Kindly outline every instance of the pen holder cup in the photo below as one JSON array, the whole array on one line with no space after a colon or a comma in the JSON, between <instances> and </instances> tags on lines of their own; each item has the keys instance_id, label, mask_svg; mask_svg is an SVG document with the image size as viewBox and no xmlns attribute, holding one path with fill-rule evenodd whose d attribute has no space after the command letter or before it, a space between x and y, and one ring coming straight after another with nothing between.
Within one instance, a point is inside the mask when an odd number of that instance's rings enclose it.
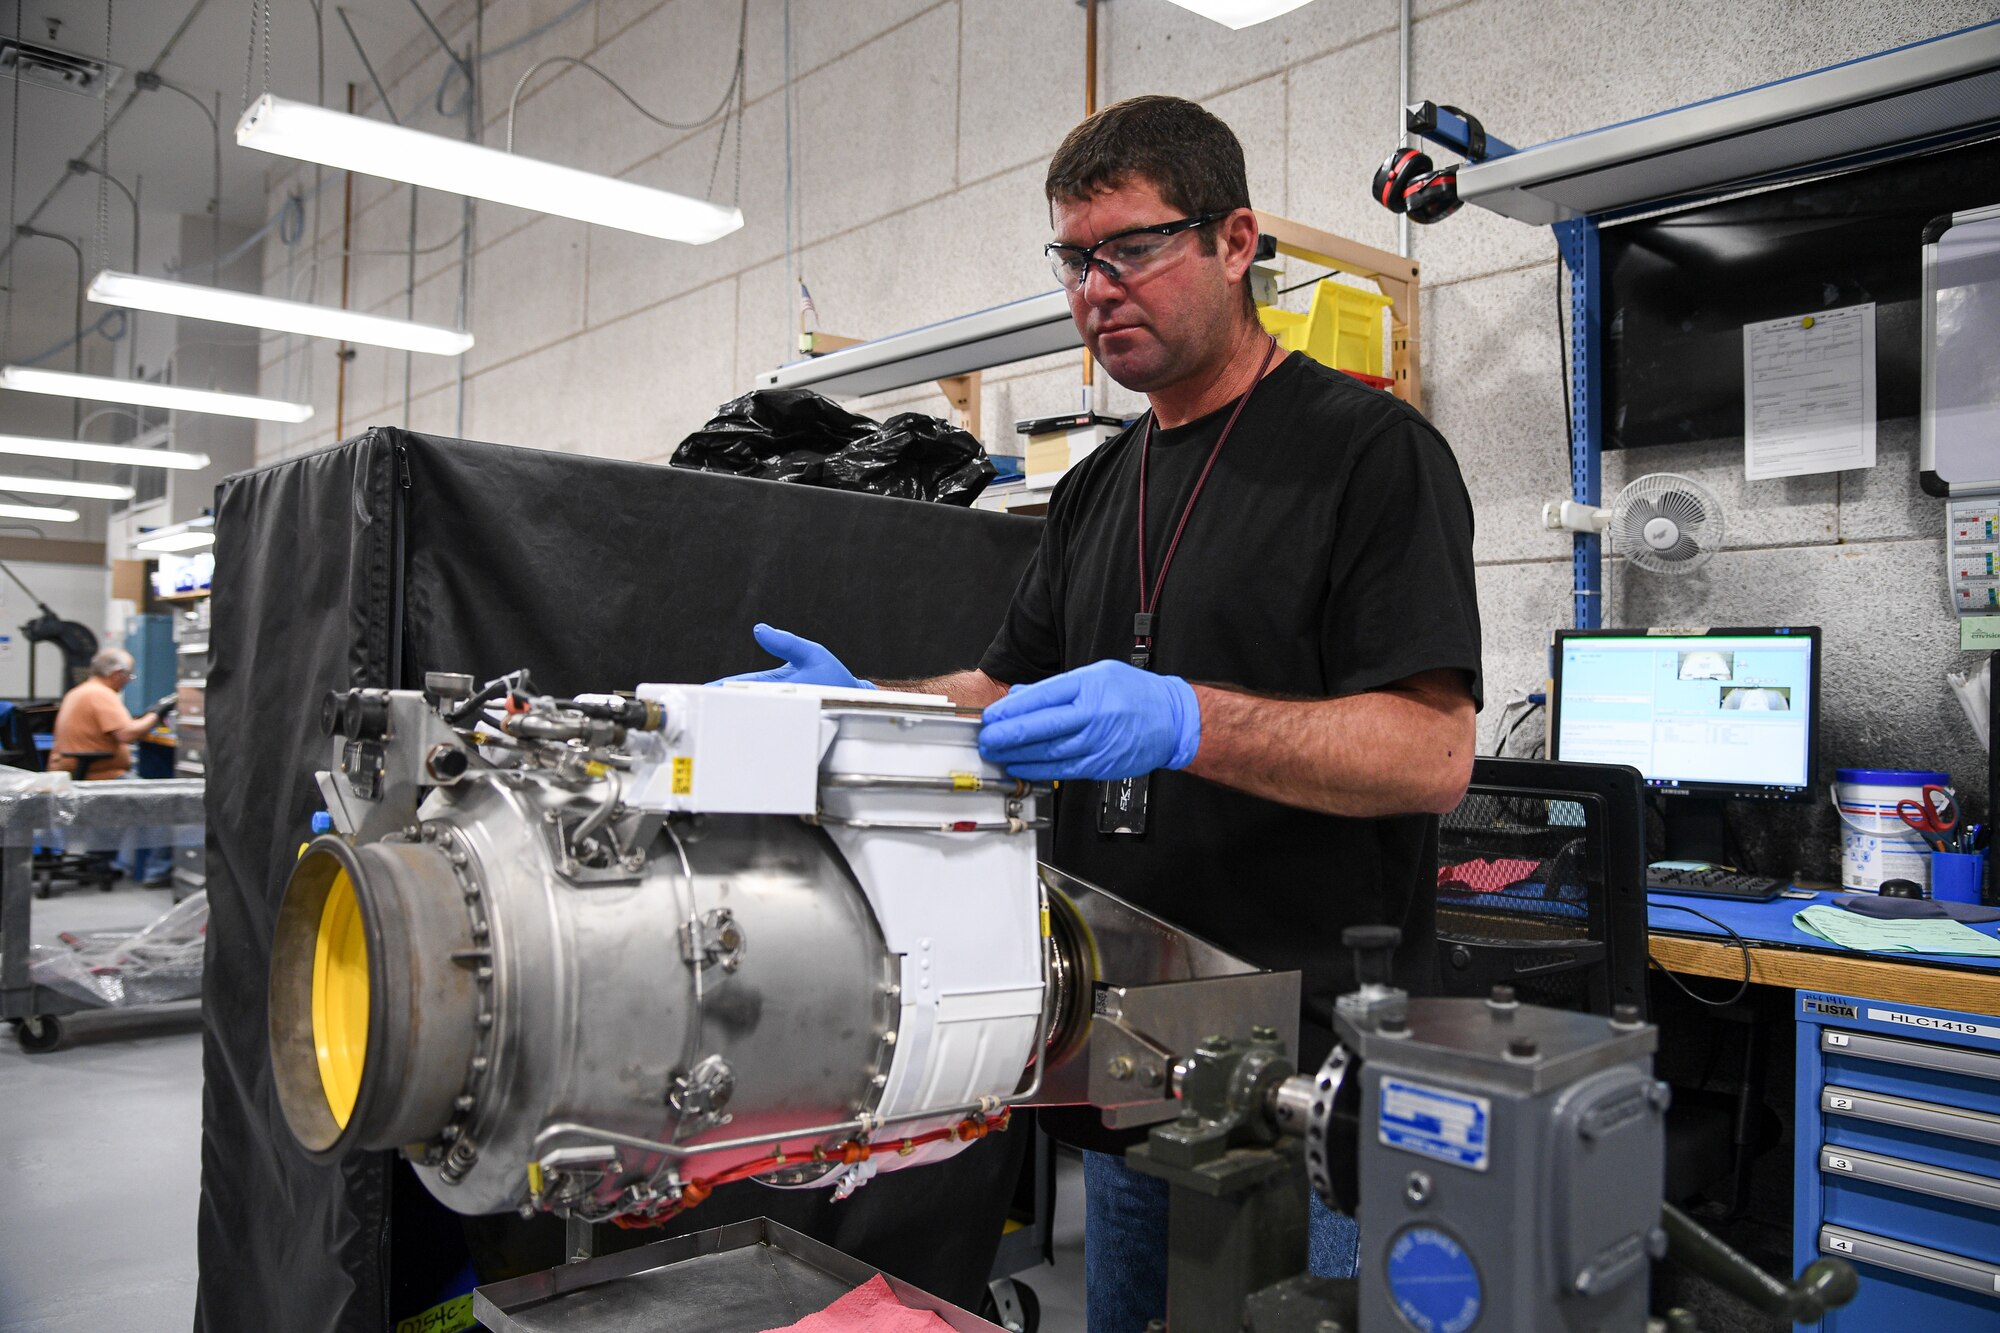
<instances>
[{"instance_id":1,"label":"pen holder cup","mask_svg":"<svg viewBox=\"0 0 2000 1333\"><path fill-rule=\"evenodd\" d=\"M1970 903L1979 903L1984 881L1985 853L1954 853L1932 852L1931 857L1931 895L1934 899Z\"/></svg>"}]
</instances>

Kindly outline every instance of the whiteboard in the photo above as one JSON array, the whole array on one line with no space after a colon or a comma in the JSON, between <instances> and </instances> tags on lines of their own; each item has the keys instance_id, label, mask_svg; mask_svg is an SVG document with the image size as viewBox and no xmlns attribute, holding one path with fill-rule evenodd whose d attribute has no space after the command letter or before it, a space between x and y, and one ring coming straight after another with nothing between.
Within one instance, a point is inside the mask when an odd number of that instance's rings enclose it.
<instances>
[{"instance_id":1,"label":"whiteboard","mask_svg":"<svg viewBox=\"0 0 2000 1333\"><path fill-rule=\"evenodd\" d=\"M1921 485L1932 496L1959 496L2000 491L2000 205L1953 214L1928 226L1923 258L1924 274L1920 448Z\"/></svg>"},{"instance_id":2,"label":"whiteboard","mask_svg":"<svg viewBox=\"0 0 2000 1333\"><path fill-rule=\"evenodd\" d=\"M103 566L8 562L15 574L63 619L74 620L90 628L104 645L110 643L105 631L109 590L109 570ZM0 698L19 698L27 696L29 646L19 627L40 614L35 603L10 580L0 574ZM44 698L59 697L64 684L61 654L55 645L38 645L35 676L37 693Z\"/></svg>"}]
</instances>

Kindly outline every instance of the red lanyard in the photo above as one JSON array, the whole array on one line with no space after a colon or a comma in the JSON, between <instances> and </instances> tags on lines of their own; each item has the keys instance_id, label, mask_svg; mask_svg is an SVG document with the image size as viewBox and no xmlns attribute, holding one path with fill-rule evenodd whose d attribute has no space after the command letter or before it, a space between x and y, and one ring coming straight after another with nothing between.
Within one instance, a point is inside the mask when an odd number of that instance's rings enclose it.
<instances>
[{"instance_id":1,"label":"red lanyard","mask_svg":"<svg viewBox=\"0 0 2000 1333\"><path fill-rule=\"evenodd\" d=\"M1140 607L1134 619L1134 665L1145 666L1150 664L1154 620L1167 575L1193 510L1222 449L1255 388L1260 384L1277 349L1277 343L1273 338L1260 364L1256 379L1237 402L1213 447L1182 511L1157 577L1149 584L1147 574L1146 516L1147 512L1147 462L1156 418L1149 414L1142 446L1138 488L1138 564Z\"/></svg>"}]
</instances>

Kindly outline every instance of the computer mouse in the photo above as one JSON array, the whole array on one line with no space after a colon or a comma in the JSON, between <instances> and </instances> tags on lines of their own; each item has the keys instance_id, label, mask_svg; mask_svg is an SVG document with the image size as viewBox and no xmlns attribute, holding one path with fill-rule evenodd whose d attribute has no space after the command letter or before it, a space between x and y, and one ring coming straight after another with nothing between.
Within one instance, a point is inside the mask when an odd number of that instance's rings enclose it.
<instances>
[{"instance_id":1,"label":"computer mouse","mask_svg":"<svg viewBox=\"0 0 2000 1333\"><path fill-rule=\"evenodd\" d=\"M1913 899L1923 899L1926 895L1922 887L1912 881L1904 879L1891 879L1882 882L1879 888L1880 896L1887 897Z\"/></svg>"}]
</instances>

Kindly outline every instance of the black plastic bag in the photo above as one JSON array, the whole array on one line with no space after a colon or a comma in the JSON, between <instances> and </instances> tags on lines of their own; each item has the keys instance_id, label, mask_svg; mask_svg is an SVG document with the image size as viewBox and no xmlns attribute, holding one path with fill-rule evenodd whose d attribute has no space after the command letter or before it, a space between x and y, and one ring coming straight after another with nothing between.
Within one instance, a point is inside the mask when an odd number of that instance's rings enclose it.
<instances>
[{"instance_id":1,"label":"black plastic bag","mask_svg":"<svg viewBox=\"0 0 2000 1333\"><path fill-rule=\"evenodd\" d=\"M879 424L809 390L759 390L725 403L705 426L684 439L670 460L672 466L905 498L969 506L997 473L976 437L942 420L918 413L901 413Z\"/></svg>"}]
</instances>

